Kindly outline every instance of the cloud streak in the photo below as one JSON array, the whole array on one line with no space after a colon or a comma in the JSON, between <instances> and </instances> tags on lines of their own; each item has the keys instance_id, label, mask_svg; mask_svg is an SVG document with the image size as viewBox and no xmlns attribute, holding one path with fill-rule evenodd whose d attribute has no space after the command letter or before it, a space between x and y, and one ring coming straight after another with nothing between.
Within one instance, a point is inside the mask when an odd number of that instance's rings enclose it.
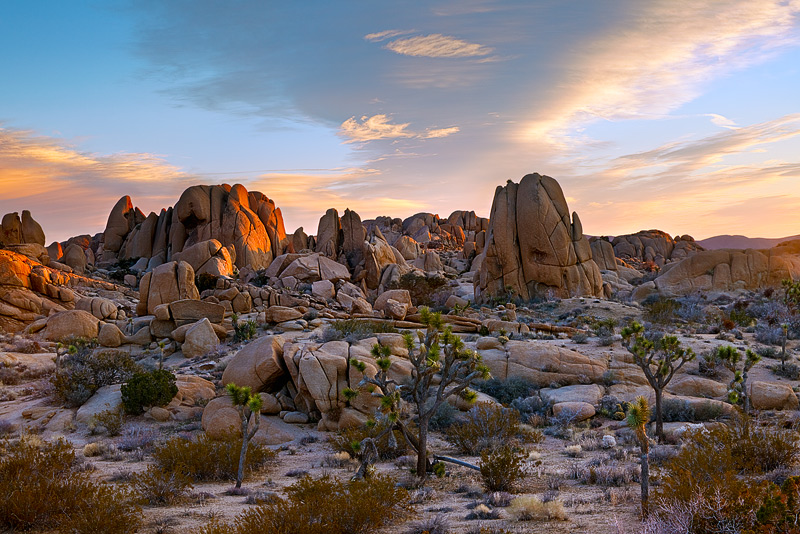
<instances>
[{"instance_id":1,"label":"cloud streak","mask_svg":"<svg viewBox=\"0 0 800 534\"><path fill-rule=\"evenodd\" d=\"M416 133L407 129L411 123L393 124L390 117L384 113L369 117L364 115L358 121L354 116L348 119L340 125L339 135L347 138L346 143L363 143L371 141L408 138L429 139L447 137L460 131L459 127L453 127L434 129L429 129L424 132Z\"/></svg>"},{"instance_id":2,"label":"cloud streak","mask_svg":"<svg viewBox=\"0 0 800 534\"><path fill-rule=\"evenodd\" d=\"M397 54L416 57L441 58L471 58L488 56L494 52L492 48L453 37L440 34L430 34L432 35L417 36L393 40L384 47Z\"/></svg>"},{"instance_id":3,"label":"cloud streak","mask_svg":"<svg viewBox=\"0 0 800 534\"><path fill-rule=\"evenodd\" d=\"M123 194L131 194L138 206L148 210L156 210L173 203L182 188L197 180L155 155L125 153L105 155L82 152L57 139L36 135L31 132L0 127L0 183L3 193L0 199L0 213L28 209L44 229L49 240L62 240L77 234L102 231L113 203Z\"/></svg>"}]
</instances>

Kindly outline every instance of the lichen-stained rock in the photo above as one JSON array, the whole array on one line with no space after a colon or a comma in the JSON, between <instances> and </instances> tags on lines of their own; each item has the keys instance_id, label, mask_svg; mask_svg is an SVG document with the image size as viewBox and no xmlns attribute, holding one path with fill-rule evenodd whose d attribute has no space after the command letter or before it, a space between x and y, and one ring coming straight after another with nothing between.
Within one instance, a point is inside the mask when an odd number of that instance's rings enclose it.
<instances>
[{"instance_id":1,"label":"lichen-stained rock","mask_svg":"<svg viewBox=\"0 0 800 534\"><path fill-rule=\"evenodd\" d=\"M509 290L526 301L538 295L552 294L559 297L584 296L603 296L602 280L599 269L592 259L591 247L583 233L580 221L575 213L570 217L566 201L559 185L553 178L530 173L518 184L509 181L506 186L498 187L493 201L486 246L480 257L480 269L476 276L476 299L508 294Z\"/></svg>"},{"instance_id":2,"label":"lichen-stained rock","mask_svg":"<svg viewBox=\"0 0 800 534\"><path fill-rule=\"evenodd\" d=\"M195 285L195 276L191 265L183 261L177 262L173 261L162 265L147 273L141 279L139 288L140 292L140 298L137 308L137 314L141 316L154 314L157 306L161 304L166 304L185 299L199 300L199 293Z\"/></svg>"},{"instance_id":3,"label":"lichen-stained rock","mask_svg":"<svg viewBox=\"0 0 800 534\"><path fill-rule=\"evenodd\" d=\"M228 363L222 377L222 385L233 383L239 386L249 386L255 392L271 392L279 390L289 377L283 358L283 346L285 342L281 336L265 336L257 339L242 348Z\"/></svg>"}]
</instances>

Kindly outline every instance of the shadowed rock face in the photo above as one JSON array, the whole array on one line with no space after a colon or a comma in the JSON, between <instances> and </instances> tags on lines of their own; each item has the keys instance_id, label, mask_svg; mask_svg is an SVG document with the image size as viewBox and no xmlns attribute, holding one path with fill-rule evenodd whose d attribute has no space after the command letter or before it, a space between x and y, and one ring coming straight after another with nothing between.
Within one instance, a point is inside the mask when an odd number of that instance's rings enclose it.
<instances>
[{"instance_id":1,"label":"shadowed rock face","mask_svg":"<svg viewBox=\"0 0 800 534\"><path fill-rule=\"evenodd\" d=\"M476 277L476 299L504 295L511 291L515 295L527 300L538 295L552 294L559 297L580 296L601 296L603 292L601 273L592 258L591 249L577 214L570 216L565 198L559 185L553 178L530 173L518 184L509 181L507 185L496 190L492 207L485 249L477 261L482 262Z\"/></svg>"},{"instance_id":2,"label":"shadowed rock face","mask_svg":"<svg viewBox=\"0 0 800 534\"><path fill-rule=\"evenodd\" d=\"M228 255L238 268L249 266L256 270L266 267L288 244L280 210L271 199L258 192L249 192L241 185L230 186L225 184L214 186L200 185L187 188L173 207L146 216L132 204L130 197L121 198L111 211L104 234L103 261L112 262L118 259L148 258L148 268L153 268L173 259L173 255L200 243L215 240L228 250Z\"/></svg>"}]
</instances>

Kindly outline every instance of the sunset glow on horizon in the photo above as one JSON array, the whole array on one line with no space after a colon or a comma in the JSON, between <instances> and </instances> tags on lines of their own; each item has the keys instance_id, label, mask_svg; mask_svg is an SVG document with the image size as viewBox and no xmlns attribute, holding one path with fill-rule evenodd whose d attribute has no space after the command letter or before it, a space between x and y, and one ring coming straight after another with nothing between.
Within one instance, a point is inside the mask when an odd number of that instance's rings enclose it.
<instances>
[{"instance_id":1,"label":"sunset glow on horizon","mask_svg":"<svg viewBox=\"0 0 800 534\"><path fill-rule=\"evenodd\" d=\"M534 171L557 178L588 235L615 235L653 228L700 239L725 233L774 238L800 233L800 0L636 1L587 2L460 0L406 3L314 2L296 3L187 1L9 2L0 13L0 66L0 214L30 210L51 241L102 231L116 199L128 194L145 213L174 205L184 188L197 184L240 184L270 196L281 209L289 232L300 226L313 235L326 208L353 209L364 219L385 215L404 218L423 210L445 217L459 208L488 217L495 188Z\"/></svg>"}]
</instances>

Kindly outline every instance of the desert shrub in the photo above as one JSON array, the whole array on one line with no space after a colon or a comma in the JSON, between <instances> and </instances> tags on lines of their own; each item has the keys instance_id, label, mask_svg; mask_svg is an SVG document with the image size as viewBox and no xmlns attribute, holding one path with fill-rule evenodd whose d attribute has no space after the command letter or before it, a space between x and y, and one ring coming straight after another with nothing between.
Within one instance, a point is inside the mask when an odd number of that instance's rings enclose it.
<instances>
[{"instance_id":1,"label":"desert shrub","mask_svg":"<svg viewBox=\"0 0 800 534\"><path fill-rule=\"evenodd\" d=\"M168 472L151 465L143 472L135 474L130 477L130 484L145 504L156 506L170 506L181 502L185 497L188 491L192 489L191 479L183 474L175 471Z\"/></svg>"},{"instance_id":2,"label":"desert shrub","mask_svg":"<svg viewBox=\"0 0 800 534\"><path fill-rule=\"evenodd\" d=\"M516 521L537 521L566 520L567 516L566 512L561 501L555 500L544 502L536 496L517 496L507 509L508 514Z\"/></svg>"},{"instance_id":3,"label":"desert shrub","mask_svg":"<svg viewBox=\"0 0 800 534\"><path fill-rule=\"evenodd\" d=\"M140 369L127 353L113 349L93 350L93 343L87 342L79 342L70 346L70 352L59 358L56 370L51 378L54 394L59 401L70 407L82 406L97 390L106 385L123 382Z\"/></svg>"},{"instance_id":4,"label":"desert shrub","mask_svg":"<svg viewBox=\"0 0 800 534\"><path fill-rule=\"evenodd\" d=\"M329 441L336 450L346 452L352 458L360 458L360 443L367 438L374 438L382 434L385 427L381 424L368 424L362 427L351 428L339 431L330 437ZM386 460L400 457L408 452L408 446L400 431L395 430L393 438L387 433L375 441L376 448L380 459Z\"/></svg>"},{"instance_id":5,"label":"desert shrub","mask_svg":"<svg viewBox=\"0 0 800 534\"><path fill-rule=\"evenodd\" d=\"M255 337L257 332L257 325L256 321L251 319L243 322L240 322L237 314L232 314L232 323L234 330L234 342L240 342L249 340Z\"/></svg>"},{"instance_id":6,"label":"desert shrub","mask_svg":"<svg viewBox=\"0 0 800 534\"><path fill-rule=\"evenodd\" d=\"M163 406L168 404L178 392L175 375L166 369L155 369L148 372L137 372L121 387L122 403L125 411L130 414L138 415L144 412L146 408L153 406Z\"/></svg>"},{"instance_id":7,"label":"desert shrub","mask_svg":"<svg viewBox=\"0 0 800 534\"><path fill-rule=\"evenodd\" d=\"M515 409L500 407L487 403L479 403L468 411L463 422L455 424L448 430L447 437L462 453L473 455L477 455L486 450L521 443L526 436L521 426L520 415Z\"/></svg>"},{"instance_id":8,"label":"desert shrub","mask_svg":"<svg viewBox=\"0 0 800 534\"><path fill-rule=\"evenodd\" d=\"M4 442L0 456L0 526L13 530L21 530L49 528L64 532L76 533L117 532L124 533L135 532L140 522L140 510L132 502L128 493L112 486L92 481L88 471L81 469L71 445L63 440L47 443L27 436L16 442Z\"/></svg>"},{"instance_id":9,"label":"desert shrub","mask_svg":"<svg viewBox=\"0 0 800 534\"><path fill-rule=\"evenodd\" d=\"M755 329L755 335L754 337L757 342L767 345L781 346L784 334L781 326L773 326L762 324L758 324Z\"/></svg>"},{"instance_id":10,"label":"desert shrub","mask_svg":"<svg viewBox=\"0 0 800 534\"><path fill-rule=\"evenodd\" d=\"M146 450L161 436L157 430L150 428L136 425L126 428L117 442L117 447L121 450L125 451L142 450Z\"/></svg>"},{"instance_id":11,"label":"desert shrub","mask_svg":"<svg viewBox=\"0 0 800 534\"><path fill-rule=\"evenodd\" d=\"M720 364L721 362L718 353L715 351L711 351L701 355L698 359L698 373L709 378L714 378L718 376L720 371Z\"/></svg>"},{"instance_id":12,"label":"desert shrub","mask_svg":"<svg viewBox=\"0 0 800 534\"><path fill-rule=\"evenodd\" d=\"M776 365L771 368L773 372L777 375L790 380L800 380L800 366L794 363L786 363L784 366Z\"/></svg>"},{"instance_id":13,"label":"desert shrub","mask_svg":"<svg viewBox=\"0 0 800 534\"><path fill-rule=\"evenodd\" d=\"M674 458L667 460L662 471L662 481L656 492L657 514L663 518L678 511L693 527L692 532L720 532L726 525L739 524L742 532L752 527L755 513L761 506L769 486L761 475L794 465L798 457L797 436L795 431L755 426L746 418L738 417L729 425L719 425L691 433L688 440Z\"/></svg>"},{"instance_id":14,"label":"desert shrub","mask_svg":"<svg viewBox=\"0 0 800 534\"><path fill-rule=\"evenodd\" d=\"M587 466L578 472L578 479L581 483L591 485L596 485L604 487L619 487L624 486L639 479L637 467L629 465L619 465L615 463L601 465L593 465Z\"/></svg>"},{"instance_id":15,"label":"desert shrub","mask_svg":"<svg viewBox=\"0 0 800 534\"><path fill-rule=\"evenodd\" d=\"M779 351L775 348L770 346L762 346L755 349L756 353L763 358L774 359L780 359L781 356Z\"/></svg>"},{"instance_id":16,"label":"desert shrub","mask_svg":"<svg viewBox=\"0 0 800 534\"><path fill-rule=\"evenodd\" d=\"M706 318L706 314L704 310L706 303L705 299L701 296L697 295L690 295L676 299L680 306L676 312L678 317L688 322L697 322L695 323L705 322Z\"/></svg>"},{"instance_id":17,"label":"desert shrub","mask_svg":"<svg viewBox=\"0 0 800 534\"><path fill-rule=\"evenodd\" d=\"M445 402L440 406L432 417L429 424L429 429L440 431L448 429L455 423L456 423L459 410L449 403Z\"/></svg>"},{"instance_id":18,"label":"desert shrub","mask_svg":"<svg viewBox=\"0 0 800 534\"><path fill-rule=\"evenodd\" d=\"M472 510L464 519L471 520L495 520L500 518L500 514L499 510L493 509L485 504L477 504Z\"/></svg>"},{"instance_id":19,"label":"desert shrub","mask_svg":"<svg viewBox=\"0 0 800 534\"><path fill-rule=\"evenodd\" d=\"M406 534L449 534L451 531L451 527L446 515L439 514L431 518L414 523L406 530Z\"/></svg>"},{"instance_id":20,"label":"desert shrub","mask_svg":"<svg viewBox=\"0 0 800 534\"><path fill-rule=\"evenodd\" d=\"M523 450L509 446L501 446L492 450L485 450L481 453L480 470L481 478L486 491L493 492L514 492L517 488L519 483L527 474L526 454Z\"/></svg>"},{"instance_id":21,"label":"desert shrub","mask_svg":"<svg viewBox=\"0 0 800 534\"><path fill-rule=\"evenodd\" d=\"M90 419L89 426L90 431L94 432L99 427L103 428L108 436L118 436L124 423L124 418L121 412L118 410L106 410L95 415Z\"/></svg>"},{"instance_id":22,"label":"desert shrub","mask_svg":"<svg viewBox=\"0 0 800 534\"><path fill-rule=\"evenodd\" d=\"M324 332L323 337L323 341L331 341L344 339L351 343L374 336L377 333L397 333L399 332L395 327L388 323L377 321L350 319L333 321Z\"/></svg>"},{"instance_id":23,"label":"desert shrub","mask_svg":"<svg viewBox=\"0 0 800 534\"><path fill-rule=\"evenodd\" d=\"M316 480L306 476L285 489L286 496L248 510L239 515L231 525L216 522L201 529L200 534L260 534L267 532L274 534L368 534L382 531L387 525L394 524L412 512L407 490L398 487L393 479L384 475L375 475L368 479L349 482L339 481L329 476L324 476Z\"/></svg>"},{"instance_id":24,"label":"desert shrub","mask_svg":"<svg viewBox=\"0 0 800 534\"><path fill-rule=\"evenodd\" d=\"M405 289L409 291L413 303L418 306L432 306L436 305L436 294L447 286L447 279L439 276L435 277L430 277L423 275L419 275L412 271L402 276L395 282L391 283L389 289Z\"/></svg>"},{"instance_id":25,"label":"desert shrub","mask_svg":"<svg viewBox=\"0 0 800 534\"><path fill-rule=\"evenodd\" d=\"M476 383L476 389L496 399L506 406L516 399L529 397L536 387L533 383L521 377L512 376L504 380L494 378Z\"/></svg>"},{"instance_id":26,"label":"desert shrub","mask_svg":"<svg viewBox=\"0 0 800 534\"><path fill-rule=\"evenodd\" d=\"M491 492L487 497L486 501L487 505L494 507L505 507L509 506L513 498L513 497L510 493L502 491L495 492Z\"/></svg>"},{"instance_id":27,"label":"desert shrub","mask_svg":"<svg viewBox=\"0 0 800 534\"><path fill-rule=\"evenodd\" d=\"M747 310L747 303L743 301L739 301L732 306L728 312L728 319L738 326L745 327L750 326L755 321L755 317Z\"/></svg>"},{"instance_id":28,"label":"desert shrub","mask_svg":"<svg viewBox=\"0 0 800 534\"><path fill-rule=\"evenodd\" d=\"M241 448L241 438L235 435L221 440L213 440L202 434L198 439L192 440L176 437L155 448L153 455L156 465L165 472L179 472L195 481L232 480L236 479ZM245 475L263 468L275 458L277 453L263 446L251 443L248 448L245 467Z\"/></svg>"},{"instance_id":29,"label":"desert shrub","mask_svg":"<svg viewBox=\"0 0 800 534\"><path fill-rule=\"evenodd\" d=\"M584 344L588 342L588 334L582 331L578 331L571 336L571 340L575 343L580 344Z\"/></svg>"},{"instance_id":30,"label":"desert shrub","mask_svg":"<svg viewBox=\"0 0 800 534\"><path fill-rule=\"evenodd\" d=\"M673 398L667 398L662 401L662 413L664 422L701 422L715 420L722 416L722 408L718 404L710 402L690 403L687 399Z\"/></svg>"},{"instance_id":31,"label":"desert shrub","mask_svg":"<svg viewBox=\"0 0 800 534\"><path fill-rule=\"evenodd\" d=\"M681 306L676 300L670 298L662 297L658 295L652 295L643 301L643 305L645 309L645 318L649 321L656 323L660 323L664 324L673 322L676 319L677 313Z\"/></svg>"},{"instance_id":32,"label":"desert shrub","mask_svg":"<svg viewBox=\"0 0 800 534\"><path fill-rule=\"evenodd\" d=\"M202 293L204 291L210 289L215 289L219 278L219 276L209 273L202 273L196 276L196 284L198 291Z\"/></svg>"}]
</instances>

